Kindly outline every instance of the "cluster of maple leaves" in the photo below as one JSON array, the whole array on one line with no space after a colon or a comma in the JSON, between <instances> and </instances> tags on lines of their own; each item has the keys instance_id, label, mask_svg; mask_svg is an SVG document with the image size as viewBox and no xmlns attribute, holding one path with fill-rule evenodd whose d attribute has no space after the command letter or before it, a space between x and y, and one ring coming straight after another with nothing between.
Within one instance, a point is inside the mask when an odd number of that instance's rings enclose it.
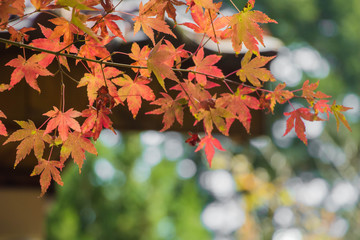
<instances>
[{"instance_id":1,"label":"cluster of maple leaves","mask_svg":"<svg viewBox=\"0 0 360 240\"><path fill-rule=\"evenodd\" d=\"M73 109L65 110L65 99L60 106L43 114L47 119L42 126L38 127L31 121L15 121L21 128L10 135L4 143L21 141L17 148L15 167L33 150L38 162L31 175L40 175L41 195L46 192L52 179L62 186L60 173L67 159L71 157L78 166L80 171L85 158L85 151L94 154L98 154L91 140L97 140L102 129L113 129L109 115L114 107L127 107L135 119L144 100L159 107L146 114L163 114L163 131L168 129L176 122L183 124L184 108L188 109L194 118L196 124L202 121L205 135L201 137L196 133L192 133L186 142L193 146L197 145L196 152L204 148L210 166L216 149L224 150L219 142L212 134L215 128L226 136L234 121L239 121L249 133L252 118L250 110L266 110L272 113L277 104L289 103L294 97L304 99L309 105L283 114L288 117L285 135L294 129L299 139L307 144L304 121L323 121L328 119L330 113L335 116L338 128L340 120L350 130L349 126L342 112L350 109L335 103L329 104L328 95L316 90L319 84L305 81L301 89L290 91L285 89L285 83L279 83L273 91L263 88L264 82L275 82L274 76L264 66L275 57L261 57L258 45L263 44L263 32L258 23L277 23L260 11L253 10L255 0L249 0L241 11L231 16L223 16L220 10L221 3L214 3L210 0L151 0L140 4L138 14L132 17L134 34L141 30L150 38L152 45L140 47L136 42L132 43L131 53L127 53L132 63L128 64L112 62L112 54L105 47L115 36L127 41L117 22L125 21L115 7L121 7L121 0L115 5L109 0L30 0L36 10L31 14L39 12L47 13L54 9L65 8L72 11L71 21L59 16L49 20L54 26L53 30L38 23L44 37L30 40L27 32L35 30L34 28L15 29L10 23L9 16L14 15L24 18L24 0L0 1L0 29L7 29L10 35L10 40L0 39L7 47L16 46L34 50L34 54L30 57L20 55L5 65L14 68L9 84L0 83L0 92L10 90L24 78L30 87L39 92L41 91L37 83L38 77L60 75L64 92L65 88L63 78L68 77L74 80L78 87L87 87L88 107L80 112ZM205 56L203 43L193 53L186 50L186 46L174 47L172 43L164 38L156 39L157 33L175 37L172 29L165 20L166 15L177 24L177 13L176 6L187 5L186 14L190 14L194 22L180 23L216 43L221 39L231 38L234 53L238 54L245 45L248 51L241 61L241 68L226 76L216 65L222 56L216 54ZM78 64L83 64L88 70L80 80L71 78L71 70L67 62L68 58L75 58ZM148 85L154 76L164 91L156 94ZM46 68L54 61L58 62L59 69L58 73L52 73ZM58 160L53 160L52 151L54 147L60 149L60 156ZM131 77L120 70L131 67L135 77ZM0 121L0 135L8 136L4 124ZM193 66L183 69L182 63L189 60L193 62ZM222 85L227 86L228 92L215 91ZM235 73L239 81L231 81L227 78ZM46 147L50 150L47 159L43 156ZM228 84L237 84L235 92ZM86 118L81 125L76 118ZM327 115L327 119L320 118L318 114ZM79 48L75 46L75 42L82 42ZM175 92L176 97L172 97L169 91ZM0 117L5 118L5 114L0 111ZM170 81L172 88L168 87ZM60 97L64 98L64 93Z\"/></svg>"}]
</instances>

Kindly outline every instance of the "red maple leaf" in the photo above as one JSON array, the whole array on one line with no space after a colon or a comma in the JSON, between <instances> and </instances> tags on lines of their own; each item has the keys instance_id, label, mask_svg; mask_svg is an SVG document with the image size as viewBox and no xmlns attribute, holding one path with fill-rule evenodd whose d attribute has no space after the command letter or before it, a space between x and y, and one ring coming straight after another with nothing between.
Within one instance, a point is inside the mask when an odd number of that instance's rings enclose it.
<instances>
[{"instance_id":1,"label":"red maple leaf","mask_svg":"<svg viewBox=\"0 0 360 240\"><path fill-rule=\"evenodd\" d=\"M40 48L53 51L58 51L62 50L66 51L66 50L73 53L77 53L77 48L73 45L72 45L67 48L66 44L62 42L60 42L60 38L57 38L49 39L53 32L54 31L49 28L47 28L39 24L42 34L46 37L44 38L40 38L34 39L31 43L31 45ZM44 53L41 53L44 57L39 63L41 66L46 67L51 64L55 57L55 56L56 55L43 52ZM65 56L58 56L60 63L67 68L68 72L70 69L68 65L67 60Z\"/></svg>"},{"instance_id":2,"label":"red maple leaf","mask_svg":"<svg viewBox=\"0 0 360 240\"><path fill-rule=\"evenodd\" d=\"M315 112L315 114L322 113L326 113L327 115L328 120L329 118L329 112L331 112L331 108L328 104L329 100L319 100L317 101L316 101L313 107Z\"/></svg>"},{"instance_id":3,"label":"red maple leaf","mask_svg":"<svg viewBox=\"0 0 360 240\"><path fill-rule=\"evenodd\" d=\"M143 32L150 38L155 46L154 33L153 29L154 30L168 34L176 38L176 37L164 20L157 18L150 17L147 15L142 3L142 1L139 6L139 16L138 16L132 19L135 21L134 28L134 34L135 34L142 28Z\"/></svg>"},{"instance_id":4,"label":"red maple leaf","mask_svg":"<svg viewBox=\"0 0 360 240\"><path fill-rule=\"evenodd\" d=\"M160 19L164 19L165 15L165 11L169 17L173 19L176 24L176 10L174 6L180 6L185 4L186 3L176 0L151 0L145 4L144 7L145 11L148 15L155 16Z\"/></svg>"},{"instance_id":5,"label":"red maple leaf","mask_svg":"<svg viewBox=\"0 0 360 240\"><path fill-rule=\"evenodd\" d=\"M200 139L198 134L196 133L192 133L190 132L188 133L190 136L185 142L189 144L190 146L194 146L201 141L200 140Z\"/></svg>"},{"instance_id":6,"label":"red maple leaf","mask_svg":"<svg viewBox=\"0 0 360 240\"><path fill-rule=\"evenodd\" d=\"M21 55L18 55L18 58L13 59L6 64L6 66L10 66L15 67L15 69L12 74L11 77L10 85L9 90L13 87L18 83L19 83L21 79L25 77L26 82L34 89L40 92L40 88L39 88L36 80L39 75L42 76L50 76L54 75L45 68L38 63L45 57L40 54L33 54L28 60L24 59Z\"/></svg>"},{"instance_id":7,"label":"red maple leaf","mask_svg":"<svg viewBox=\"0 0 360 240\"><path fill-rule=\"evenodd\" d=\"M349 124L346 119L344 115L340 112L344 112L349 110L353 108L349 107L346 107L342 105L337 105L335 99L331 107L331 111L334 115L336 120L337 126L337 131L339 131L340 120L349 131L352 131Z\"/></svg>"},{"instance_id":8,"label":"red maple leaf","mask_svg":"<svg viewBox=\"0 0 360 240\"><path fill-rule=\"evenodd\" d=\"M237 54L241 52L243 42L245 46L249 51L259 53L259 49L258 47L259 41L264 47L263 36L263 31L257 23L277 23L276 21L270 18L265 14L259 11L252 11L251 3L249 6L242 11L232 16L229 25L231 27L223 32L222 38L232 37L232 42L233 48Z\"/></svg>"},{"instance_id":9,"label":"red maple leaf","mask_svg":"<svg viewBox=\"0 0 360 240\"><path fill-rule=\"evenodd\" d=\"M307 146L307 139L305 133L305 125L302 119L309 120L307 121L321 120L314 114L310 112L310 109L306 108L299 108L291 112L287 112L283 114L286 116L291 116L287 119L286 126L286 130L283 136L287 135L295 126L295 132L299 139L302 140Z\"/></svg>"},{"instance_id":10,"label":"red maple leaf","mask_svg":"<svg viewBox=\"0 0 360 240\"><path fill-rule=\"evenodd\" d=\"M83 162L85 159L85 151L86 151L92 154L97 155L97 151L95 147L91 141L83 136L80 132L73 132L69 134L67 139L63 143L60 153L60 160L63 164L64 163L70 155L73 159L75 163L79 166L79 173L81 173L81 169L83 164Z\"/></svg>"},{"instance_id":11,"label":"red maple leaf","mask_svg":"<svg viewBox=\"0 0 360 240\"><path fill-rule=\"evenodd\" d=\"M92 107L89 108L82 111L82 117L86 117L88 119L86 119L81 127L82 132L86 135L88 135L91 137L96 141L98 138L102 129L104 128L111 129L114 133L115 135L115 132L112 126L112 122L108 116L111 112L108 108L104 107L103 107L98 110Z\"/></svg>"},{"instance_id":12,"label":"red maple leaf","mask_svg":"<svg viewBox=\"0 0 360 240\"><path fill-rule=\"evenodd\" d=\"M53 141L50 135L44 133L44 130L38 130L35 125L30 119L28 122L24 121L15 121L22 129L18 130L11 134L7 140L2 144L6 144L10 142L21 141L21 142L17 147L16 158L14 168L33 150L35 155L37 159L42 159L45 146L45 142L50 143Z\"/></svg>"},{"instance_id":13,"label":"red maple leaf","mask_svg":"<svg viewBox=\"0 0 360 240\"><path fill-rule=\"evenodd\" d=\"M123 77L113 79L113 83L122 87L118 90L118 94L121 100L123 101L127 100L128 107L132 114L135 119L137 115L142 103L142 98L148 101L153 101L155 98L155 96L152 89L147 85L150 81L150 79L139 76L134 79L134 82L128 75L124 74Z\"/></svg>"},{"instance_id":14,"label":"red maple leaf","mask_svg":"<svg viewBox=\"0 0 360 240\"><path fill-rule=\"evenodd\" d=\"M243 58L241 62L241 69L237 71L236 75L238 75L241 81L245 83L247 79L253 86L260 87L263 85L260 81L266 82L267 81L276 81L275 79L269 70L264 67L268 62L274 58L275 58L275 56L271 57L267 57L259 56L251 60L252 52L248 51Z\"/></svg>"},{"instance_id":15,"label":"red maple leaf","mask_svg":"<svg viewBox=\"0 0 360 240\"><path fill-rule=\"evenodd\" d=\"M226 151L222 148L220 141L215 138L210 134L207 134L205 137L201 138L201 139L198 146L195 151L196 152L203 148L205 148L205 151L206 157L210 167L211 167L212 163L212 160L215 153L215 147L220 150L222 151Z\"/></svg>"},{"instance_id":16,"label":"red maple leaf","mask_svg":"<svg viewBox=\"0 0 360 240\"><path fill-rule=\"evenodd\" d=\"M148 114L164 114L162 123L163 121L164 127L159 131L164 131L170 128L173 124L176 117L176 119L182 126L183 122L183 107L179 100L173 100L172 97L165 93L161 93L163 97L164 98L159 98L151 103L151 104L161 106L161 107L152 111L145 113Z\"/></svg>"},{"instance_id":17,"label":"red maple leaf","mask_svg":"<svg viewBox=\"0 0 360 240\"><path fill-rule=\"evenodd\" d=\"M58 129L60 138L64 142L68 137L69 132L69 128L70 128L78 132L81 132L81 128L79 124L74 118L81 116L81 113L77 111L73 110L73 108L70 109L65 112L60 111L59 109L54 106L54 110L51 110L44 114L42 114L51 118L46 127L44 134L50 133L52 131L56 128Z\"/></svg>"},{"instance_id":18,"label":"red maple leaf","mask_svg":"<svg viewBox=\"0 0 360 240\"><path fill-rule=\"evenodd\" d=\"M315 98L321 99L322 98L329 98L332 96L329 96L319 91L315 92L315 88L316 90L319 84L319 80L317 83L313 83L309 84L309 80L306 80L303 85L302 90L302 97L303 97L311 104L315 103L314 102Z\"/></svg>"},{"instance_id":19,"label":"red maple leaf","mask_svg":"<svg viewBox=\"0 0 360 240\"><path fill-rule=\"evenodd\" d=\"M251 93L255 90L250 88L244 87L245 88L239 87L235 93L236 94L230 94L228 93L222 94L222 97L218 99L219 105L225 108L231 112L236 115L237 118L243 125L249 134L250 131L250 127L252 116L250 112L249 108L254 109L259 109L260 103L258 99L249 95ZM229 129L234 120L234 118L227 118L227 124Z\"/></svg>"},{"instance_id":20,"label":"red maple leaf","mask_svg":"<svg viewBox=\"0 0 360 240\"><path fill-rule=\"evenodd\" d=\"M3 121L0 121L0 135L6 136L8 135L6 129L5 125L1 122ZM6 116L0 109L0 117L2 118L6 118Z\"/></svg>"},{"instance_id":21,"label":"red maple leaf","mask_svg":"<svg viewBox=\"0 0 360 240\"><path fill-rule=\"evenodd\" d=\"M212 55L206 56L204 59L204 51L202 47L195 56L193 56L193 59L195 66L188 68L188 69L193 71L200 72L195 74L190 72L188 76L189 80L196 78L197 82L204 87L207 83L207 76L205 75L209 75L220 78L224 76L223 75L222 71L217 67L212 65L217 63L221 58L221 56L218 56L214 54ZM203 74L199 74L199 73L205 73Z\"/></svg>"},{"instance_id":22,"label":"red maple leaf","mask_svg":"<svg viewBox=\"0 0 360 240\"><path fill-rule=\"evenodd\" d=\"M63 183L58 168L62 169L63 165L60 161L57 161L40 159L37 165L35 166L33 171L30 176L40 175L41 195L39 196L43 196L46 192L51 183L51 179L55 180L59 185L63 186Z\"/></svg>"}]
</instances>

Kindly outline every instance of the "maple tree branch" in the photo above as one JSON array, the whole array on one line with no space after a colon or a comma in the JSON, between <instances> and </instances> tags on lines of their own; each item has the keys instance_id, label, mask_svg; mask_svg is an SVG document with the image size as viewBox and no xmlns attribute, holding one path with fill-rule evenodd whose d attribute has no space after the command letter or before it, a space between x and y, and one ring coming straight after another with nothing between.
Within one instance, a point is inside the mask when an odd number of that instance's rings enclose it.
<instances>
[{"instance_id":1,"label":"maple tree branch","mask_svg":"<svg viewBox=\"0 0 360 240\"><path fill-rule=\"evenodd\" d=\"M35 51L48 53L51 54L58 56L64 56L70 58L97 63L100 64L102 63L106 65L111 66L122 68L130 68L147 69L147 67L141 66L134 66L129 64L125 64L112 62L105 62L101 60L92 59L84 57L81 57L74 54L62 53L57 51L53 51L36 47L30 45L12 41L7 39L1 38L0 37L0 42L9 44L14 46L21 47Z\"/></svg>"}]
</instances>

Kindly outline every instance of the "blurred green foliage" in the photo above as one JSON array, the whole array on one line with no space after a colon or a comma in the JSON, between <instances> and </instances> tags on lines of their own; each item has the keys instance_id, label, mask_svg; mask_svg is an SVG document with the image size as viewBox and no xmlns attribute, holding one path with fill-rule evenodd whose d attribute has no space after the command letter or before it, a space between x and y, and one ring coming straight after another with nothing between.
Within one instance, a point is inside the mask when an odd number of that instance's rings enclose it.
<instances>
[{"instance_id":1,"label":"blurred green foliage","mask_svg":"<svg viewBox=\"0 0 360 240\"><path fill-rule=\"evenodd\" d=\"M150 169L151 173L148 179L142 181L135 172L138 164L142 164L147 167L141 160L141 154L143 150L138 133L121 134L123 140L112 147L107 147L98 141L97 146L99 158L89 156L84 165L79 175L77 165L70 165L63 173L64 187L57 187L56 200L49 214L47 228L47 239L62 240L76 239L80 240L103 239L149 240L168 239L209 239L208 232L201 226L200 215L205 199L199 193L195 179L184 180L176 176L176 162L164 159L158 164Z\"/></svg>"}]
</instances>

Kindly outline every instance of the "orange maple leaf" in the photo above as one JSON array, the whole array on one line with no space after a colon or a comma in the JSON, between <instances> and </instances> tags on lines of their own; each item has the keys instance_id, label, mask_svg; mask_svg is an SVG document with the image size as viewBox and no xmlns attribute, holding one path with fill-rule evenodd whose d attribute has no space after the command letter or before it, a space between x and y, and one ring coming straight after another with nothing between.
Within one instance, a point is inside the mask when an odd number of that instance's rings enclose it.
<instances>
[{"instance_id":1,"label":"orange maple leaf","mask_svg":"<svg viewBox=\"0 0 360 240\"><path fill-rule=\"evenodd\" d=\"M172 67L174 63L174 58L176 54L177 53L173 51L167 46L169 45L161 45L161 41L159 41L154 47L150 53L148 57L147 64L148 70L154 73L159 83L163 88L166 92L165 81L164 83L164 78L167 78L175 81L178 82L178 79L172 69Z\"/></svg>"},{"instance_id":2,"label":"orange maple leaf","mask_svg":"<svg viewBox=\"0 0 360 240\"><path fill-rule=\"evenodd\" d=\"M190 72L188 76L189 80L196 78L197 82L204 87L207 83L207 76L205 75L209 75L220 78L224 76L223 75L222 71L216 66L212 66L215 64L221 59L221 56L218 56L214 54L212 55L206 56L204 59L204 51L201 47L197 54L193 56L193 59L195 66L188 68L190 70L195 71L200 73L193 73ZM205 73L203 74L199 74L201 73ZM210 77L208 78L212 78L214 77Z\"/></svg>"},{"instance_id":3,"label":"orange maple leaf","mask_svg":"<svg viewBox=\"0 0 360 240\"><path fill-rule=\"evenodd\" d=\"M217 100L211 99L206 99L208 100L201 101L200 104L200 109L198 109L196 114L194 115L196 119L195 126L199 121L203 120L204 129L207 134L210 135L213 129L213 123L221 133L227 136L228 135L229 127L226 123L226 119L233 118L237 117L233 114L233 113L221 106L222 102Z\"/></svg>"},{"instance_id":4,"label":"orange maple leaf","mask_svg":"<svg viewBox=\"0 0 360 240\"><path fill-rule=\"evenodd\" d=\"M8 0L4 1L0 1L0 29L1 29L5 28L8 22L8 19L10 15L15 15L22 16L24 12L25 4L24 5L24 0Z\"/></svg>"},{"instance_id":5,"label":"orange maple leaf","mask_svg":"<svg viewBox=\"0 0 360 240\"><path fill-rule=\"evenodd\" d=\"M53 141L50 135L46 134L44 130L38 130L35 125L30 119L28 122L24 121L15 121L22 129L18 130L11 134L7 140L2 144L6 144L10 142L21 141L21 142L17 147L16 158L14 168L33 150L35 155L37 159L41 159L43 156L45 146L45 142L50 143Z\"/></svg>"},{"instance_id":6,"label":"orange maple leaf","mask_svg":"<svg viewBox=\"0 0 360 240\"><path fill-rule=\"evenodd\" d=\"M163 97L164 98L160 98L150 103L153 105L157 105L162 107L146 113L147 114L164 114L162 122L163 122L164 126L160 131L164 131L170 128L173 124L176 118L177 122L181 124L182 126L183 122L183 114L184 114L182 105L180 102L181 99L174 100L172 97L165 93L161 93Z\"/></svg>"},{"instance_id":7,"label":"orange maple leaf","mask_svg":"<svg viewBox=\"0 0 360 240\"><path fill-rule=\"evenodd\" d=\"M220 30L224 28L228 25L229 21L230 20L226 17L221 17L217 18L217 11L207 9L203 10L204 9L199 6L195 5L191 8L191 15L193 19L196 24L188 22L181 24L186 26L194 30L194 32L199 33L204 33L211 38L214 42L218 42L217 38L221 36L221 31ZM220 8L221 4L221 2L217 4L218 8Z\"/></svg>"},{"instance_id":8,"label":"orange maple leaf","mask_svg":"<svg viewBox=\"0 0 360 240\"><path fill-rule=\"evenodd\" d=\"M86 135L88 135L94 139L96 141L98 138L102 129L104 128L111 129L114 133L115 135L115 132L112 126L112 122L108 116L111 112L108 108L102 107L98 110L92 107L89 108L82 111L82 117L86 117L88 119L86 119L81 127L82 132Z\"/></svg>"},{"instance_id":9,"label":"orange maple leaf","mask_svg":"<svg viewBox=\"0 0 360 240\"><path fill-rule=\"evenodd\" d=\"M11 36L10 35L10 40L13 41L20 42L24 40L28 41L29 37L29 36L26 32L35 30L35 28L29 27L25 27L19 30L16 30L14 27L10 26L9 25L8 31Z\"/></svg>"},{"instance_id":10,"label":"orange maple leaf","mask_svg":"<svg viewBox=\"0 0 360 240\"><path fill-rule=\"evenodd\" d=\"M215 147L220 150L222 151L226 151L222 148L220 141L215 138L210 134L207 134L205 137L201 138L201 139L198 146L195 151L196 152L203 148L205 148L205 151L206 157L210 167L211 167L212 163L212 160L215 153Z\"/></svg>"},{"instance_id":11,"label":"orange maple leaf","mask_svg":"<svg viewBox=\"0 0 360 240\"><path fill-rule=\"evenodd\" d=\"M181 1L175 0L151 0L144 5L145 12L151 16L155 16L160 19L164 19L165 15L165 11L169 17L173 19L176 24L176 10L174 6L178 6L185 5L185 3Z\"/></svg>"},{"instance_id":12,"label":"orange maple leaf","mask_svg":"<svg viewBox=\"0 0 360 240\"><path fill-rule=\"evenodd\" d=\"M176 38L176 37L164 20L162 20L158 18L153 18L148 16L144 10L142 2L141 2L139 6L139 16L138 16L132 19L135 21L134 28L134 34L135 34L142 28L144 33L150 38L155 46L154 33L153 29L157 31L162 32L166 34L168 34Z\"/></svg>"},{"instance_id":13,"label":"orange maple leaf","mask_svg":"<svg viewBox=\"0 0 360 240\"><path fill-rule=\"evenodd\" d=\"M287 90L283 90L286 86L285 82L280 84L278 84L273 92L268 93L265 98L267 99L265 100L270 100L270 106L269 106L272 113L274 110L274 109L276 102L283 104L294 97L294 95L291 91Z\"/></svg>"},{"instance_id":14,"label":"orange maple leaf","mask_svg":"<svg viewBox=\"0 0 360 240\"><path fill-rule=\"evenodd\" d=\"M305 133L305 125L302 119L309 120L307 121L321 120L314 114L310 112L310 109L306 108L299 108L291 112L285 112L284 115L287 116L291 116L287 119L286 124L286 130L283 136L287 135L295 126L295 132L299 139L305 143L307 146L307 139Z\"/></svg>"},{"instance_id":15,"label":"orange maple leaf","mask_svg":"<svg viewBox=\"0 0 360 240\"><path fill-rule=\"evenodd\" d=\"M135 42L133 42L132 45L131 50L131 54L130 52L129 57L135 61L134 63L131 63L131 65L136 66L147 66L147 62L149 54L151 50L148 46L149 45L146 45L140 49L139 45ZM151 76L151 72L147 69L143 69L133 68L132 70L135 72L140 72L141 75L145 77L149 77Z\"/></svg>"},{"instance_id":16,"label":"orange maple leaf","mask_svg":"<svg viewBox=\"0 0 360 240\"><path fill-rule=\"evenodd\" d=\"M5 125L1 122L3 121L0 121L0 135L6 136L8 135L6 129ZM6 118L6 116L0 109L0 117L2 118Z\"/></svg>"},{"instance_id":17,"label":"orange maple leaf","mask_svg":"<svg viewBox=\"0 0 360 240\"><path fill-rule=\"evenodd\" d=\"M34 168L30 176L40 175L41 195L39 196L43 196L46 192L51 183L51 179L55 180L59 185L63 186L63 183L58 168L62 169L63 165L60 161L57 161L40 159L38 163Z\"/></svg>"},{"instance_id":18,"label":"orange maple leaf","mask_svg":"<svg viewBox=\"0 0 360 240\"><path fill-rule=\"evenodd\" d=\"M97 151L95 147L91 141L83 136L80 132L73 132L68 135L68 137L65 142L63 142L60 153L60 161L63 163L67 160L70 155L78 166L79 168L79 173L81 173L81 169L84 161L85 159L85 151L86 151L92 154L97 155Z\"/></svg>"},{"instance_id":19,"label":"orange maple leaf","mask_svg":"<svg viewBox=\"0 0 360 240\"><path fill-rule=\"evenodd\" d=\"M51 110L46 113L42 114L51 118L46 127L44 134L50 133L52 131L56 128L58 129L60 138L64 142L68 137L69 132L69 128L70 128L78 132L81 132L81 128L79 124L74 118L81 116L81 113L77 111L72 108L68 110L65 112L60 111L57 107L53 106L54 110Z\"/></svg>"},{"instance_id":20,"label":"orange maple leaf","mask_svg":"<svg viewBox=\"0 0 360 240\"><path fill-rule=\"evenodd\" d=\"M337 126L337 131L339 131L340 120L344 125L350 132L352 131L350 126L345 117L341 112L344 112L349 110L353 108L349 107L346 107L341 105L337 105L335 99L331 107L331 111L334 115L336 120Z\"/></svg>"},{"instance_id":21,"label":"orange maple leaf","mask_svg":"<svg viewBox=\"0 0 360 240\"><path fill-rule=\"evenodd\" d=\"M236 75L239 76L239 77L242 82L246 82L247 79L253 86L260 87L262 86L262 84L259 80L264 81L262 82L271 81L276 81L271 72L264 67L268 62L274 58L275 58L275 56L271 57L267 57L259 56L251 60L252 52L248 51L243 58L241 62L241 69L237 71Z\"/></svg>"},{"instance_id":22,"label":"orange maple leaf","mask_svg":"<svg viewBox=\"0 0 360 240\"><path fill-rule=\"evenodd\" d=\"M265 14L259 11L252 11L252 6L250 5L242 11L232 16L229 25L231 27L223 32L222 38L232 37L232 46L236 53L240 53L242 46L243 42L245 46L249 51L253 51L259 54L259 50L258 46L259 42L264 46L263 37L263 31L257 23L277 23L276 21L270 18Z\"/></svg>"},{"instance_id":23,"label":"orange maple leaf","mask_svg":"<svg viewBox=\"0 0 360 240\"><path fill-rule=\"evenodd\" d=\"M124 19L116 15L112 14L107 14L109 15L101 16L103 15L98 15L94 17L88 19L88 21L97 21L97 24L92 27L92 29L95 33L100 30L100 36L105 37L109 35L107 28L116 36L120 38L124 41L126 42L126 40L123 35L120 29L116 23L114 21L124 20Z\"/></svg>"},{"instance_id":24,"label":"orange maple leaf","mask_svg":"<svg viewBox=\"0 0 360 240\"><path fill-rule=\"evenodd\" d=\"M122 87L118 90L118 94L121 100L123 101L127 100L128 107L132 114L135 119L137 115L142 103L142 98L148 101L153 101L155 98L153 91L147 84L151 82L149 79L139 76L134 79L134 82L129 76L124 74L123 77L113 79L113 83Z\"/></svg>"},{"instance_id":25,"label":"orange maple leaf","mask_svg":"<svg viewBox=\"0 0 360 240\"><path fill-rule=\"evenodd\" d=\"M42 76L50 76L54 75L45 68L38 63L45 57L43 55L39 54L33 54L28 60L24 59L21 55L18 55L18 58L13 59L6 64L6 66L16 67L11 76L11 78L9 90L13 87L18 83L19 83L21 79L25 77L26 82L34 89L40 92L40 88L39 88L36 80L39 75Z\"/></svg>"},{"instance_id":26,"label":"orange maple leaf","mask_svg":"<svg viewBox=\"0 0 360 240\"><path fill-rule=\"evenodd\" d=\"M49 38L50 39L56 39L61 37L62 35L63 37L63 41L66 46L72 44L74 40L74 34L80 34L80 32L78 28L73 24L68 21L64 18L63 17L60 17L48 20L57 26L54 29L54 30Z\"/></svg>"},{"instance_id":27,"label":"orange maple leaf","mask_svg":"<svg viewBox=\"0 0 360 240\"><path fill-rule=\"evenodd\" d=\"M319 84L319 80L318 82L309 84L309 80L307 80L303 83L302 92L302 97L303 97L311 104L313 104L316 97L317 98L329 98L332 96L329 96L319 91L315 92L315 88L316 90Z\"/></svg>"},{"instance_id":28,"label":"orange maple leaf","mask_svg":"<svg viewBox=\"0 0 360 240\"><path fill-rule=\"evenodd\" d=\"M254 109L259 109L260 103L258 99L248 94L252 93L256 90L250 88L244 87L245 88L239 87L235 93L233 94L226 93L221 95L223 96L218 99L219 105L225 108L234 114L235 114L237 118L243 125L249 134L250 130L250 126L252 117L249 108ZM230 127L234 120L233 118L226 119L227 124L227 128L231 128Z\"/></svg>"},{"instance_id":29,"label":"orange maple leaf","mask_svg":"<svg viewBox=\"0 0 360 240\"><path fill-rule=\"evenodd\" d=\"M106 67L102 69L101 68L97 63L93 69L92 68L92 73L86 73L85 72L84 77L82 77L77 87L80 87L87 86L87 93L89 101L89 105L92 106L94 102L98 95L98 90L103 86L107 86L109 91L109 93L114 99L117 104L121 102L121 100L117 92L117 88L116 87L109 79L116 77L122 73L122 72L117 69L113 67ZM105 80L104 78L105 75Z\"/></svg>"}]
</instances>

